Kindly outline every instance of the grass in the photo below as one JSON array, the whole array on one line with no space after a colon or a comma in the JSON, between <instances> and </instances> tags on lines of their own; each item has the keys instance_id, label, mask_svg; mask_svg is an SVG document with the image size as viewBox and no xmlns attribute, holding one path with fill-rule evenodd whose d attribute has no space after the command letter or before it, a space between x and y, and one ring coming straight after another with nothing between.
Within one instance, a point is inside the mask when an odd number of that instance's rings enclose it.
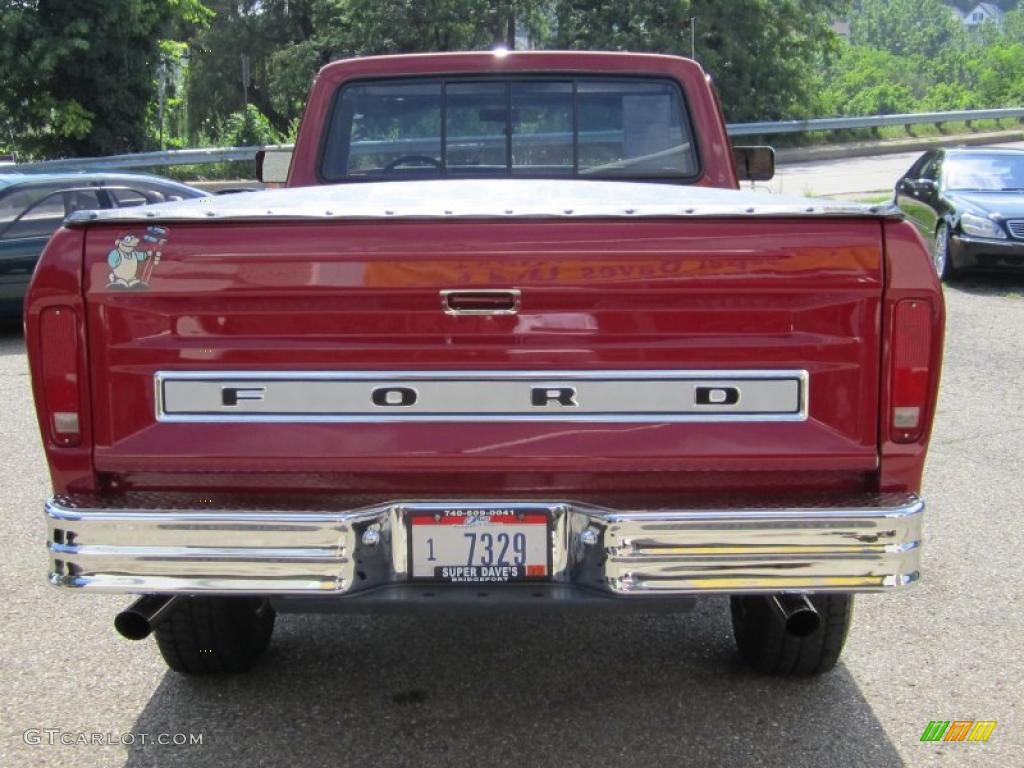
<instances>
[{"instance_id":1,"label":"grass","mask_svg":"<svg viewBox=\"0 0 1024 768\"><path fill-rule=\"evenodd\" d=\"M868 204L877 204L891 202L893 198L892 193L874 193L872 194L859 195L849 198L853 201Z\"/></svg>"}]
</instances>

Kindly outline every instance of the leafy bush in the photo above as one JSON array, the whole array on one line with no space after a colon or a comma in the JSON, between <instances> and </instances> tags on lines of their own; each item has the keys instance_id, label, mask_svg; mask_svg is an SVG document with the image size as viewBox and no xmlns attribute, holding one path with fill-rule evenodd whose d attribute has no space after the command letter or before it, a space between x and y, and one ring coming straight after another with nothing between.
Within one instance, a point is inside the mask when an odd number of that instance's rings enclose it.
<instances>
[{"instance_id":1,"label":"leafy bush","mask_svg":"<svg viewBox=\"0 0 1024 768\"><path fill-rule=\"evenodd\" d=\"M1024 44L1017 42L993 46L986 48L977 65L978 75L977 93L979 101L985 104L1007 106L1024 104Z\"/></svg>"},{"instance_id":2,"label":"leafy bush","mask_svg":"<svg viewBox=\"0 0 1024 768\"><path fill-rule=\"evenodd\" d=\"M951 111L973 109L978 107L978 101L977 94L959 83L946 82L935 84L929 88L923 98L919 99L916 104L916 109L927 112L940 111Z\"/></svg>"},{"instance_id":3,"label":"leafy bush","mask_svg":"<svg viewBox=\"0 0 1024 768\"><path fill-rule=\"evenodd\" d=\"M275 144L282 143L282 136L274 127L268 118L253 104L249 104L243 111L233 113L226 118L219 133L218 142L220 146L245 146Z\"/></svg>"},{"instance_id":4,"label":"leafy bush","mask_svg":"<svg viewBox=\"0 0 1024 768\"><path fill-rule=\"evenodd\" d=\"M849 115L873 115L898 114L912 112L915 106L915 100L912 91L906 86L894 83L882 83L861 90L854 94L846 103L845 110Z\"/></svg>"}]
</instances>

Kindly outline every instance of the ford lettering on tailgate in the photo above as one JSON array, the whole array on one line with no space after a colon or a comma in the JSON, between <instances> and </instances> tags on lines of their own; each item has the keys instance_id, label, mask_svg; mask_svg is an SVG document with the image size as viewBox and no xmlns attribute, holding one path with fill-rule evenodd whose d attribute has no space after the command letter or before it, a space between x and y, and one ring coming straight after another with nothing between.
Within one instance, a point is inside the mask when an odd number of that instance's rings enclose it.
<instances>
[{"instance_id":1,"label":"ford lettering on tailgate","mask_svg":"<svg viewBox=\"0 0 1024 768\"><path fill-rule=\"evenodd\" d=\"M159 421L256 421L531 420L692 421L725 420L752 421L805 420L807 411L807 371L694 371L382 372L159 372L156 377Z\"/></svg>"}]
</instances>

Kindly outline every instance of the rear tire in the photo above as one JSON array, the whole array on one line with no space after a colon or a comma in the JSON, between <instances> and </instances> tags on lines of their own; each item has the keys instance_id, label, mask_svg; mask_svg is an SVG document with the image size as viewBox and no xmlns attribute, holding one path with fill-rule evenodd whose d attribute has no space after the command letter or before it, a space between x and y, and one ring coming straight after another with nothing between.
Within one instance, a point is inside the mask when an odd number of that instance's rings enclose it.
<instances>
[{"instance_id":1,"label":"rear tire","mask_svg":"<svg viewBox=\"0 0 1024 768\"><path fill-rule=\"evenodd\" d=\"M257 597L220 597L190 596L179 602L174 608L155 628L156 640L162 656L170 669L183 674L228 674L246 672L254 666L269 645L275 621L275 613L268 600Z\"/></svg>"},{"instance_id":2,"label":"rear tire","mask_svg":"<svg viewBox=\"0 0 1024 768\"><path fill-rule=\"evenodd\" d=\"M731 597L731 612L734 637L741 656L752 669L762 674L781 676L805 676L821 674L832 669L840 658L852 617L853 596L849 594L823 594L807 596L822 618L820 626L806 637L797 637L789 634L770 606L770 595L740 595Z\"/></svg>"}]
</instances>

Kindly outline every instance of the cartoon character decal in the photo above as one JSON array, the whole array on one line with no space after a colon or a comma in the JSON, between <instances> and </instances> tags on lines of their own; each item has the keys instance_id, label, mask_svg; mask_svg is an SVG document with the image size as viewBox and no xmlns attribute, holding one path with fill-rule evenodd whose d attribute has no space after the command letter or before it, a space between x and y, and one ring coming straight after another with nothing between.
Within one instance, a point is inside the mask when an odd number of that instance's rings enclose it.
<instances>
[{"instance_id":1,"label":"cartoon character decal","mask_svg":"<svg viewBox=\"0 0 1024 768\"><path fill-rule=\"evenodd\" d=\"M137 235L128 233L121 234L115 241L115 247L108 253L107 261L111 271L108 280L108 287L126 289L144 289L149 287L150 278L155 267L160 262L161 254L160 248L167 240L168 231L161 227L152 226L147 228L141 238Z\"/></svg>"}]
</instances>

